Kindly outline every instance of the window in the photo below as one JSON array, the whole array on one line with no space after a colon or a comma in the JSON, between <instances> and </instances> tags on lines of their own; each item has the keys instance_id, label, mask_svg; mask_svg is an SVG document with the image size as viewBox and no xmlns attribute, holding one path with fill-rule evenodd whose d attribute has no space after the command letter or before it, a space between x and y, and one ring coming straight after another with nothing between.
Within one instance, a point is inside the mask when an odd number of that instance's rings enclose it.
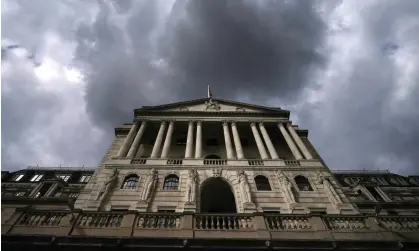
<instances>
[{"instance_id":1,"label":"window","mask_svg":"<svg viewBox=\"0 0 419 251\"><path fill-rule=\"evenodd\" d=\"M24 174L18 174L13 177L13 181L20 181L24 176Z\"/></svg>"},{"instance_id":2,"label":"window","mask_svg":"<svg viewBox=\"0 0 419 251\"><path fill-rule=\"evenodd\" d=\"M175 175L172 174L167 176L164 181L163 190L177 190L178 188L179 182L179 178Z\"/></svg>"},{"instance_id":3,"label":"window","mask_svg":"<svg viewBox=\"0 0 419 251\"><path fill-rule=\"evenodd\" d=\"M124 181L121 187L121 189L135 189L137 186L139 179L139 177L137 175L133 174L128 176L127 176Z\"/></svg>"},{"instance_id":4,"label":"window","mask_svg":"<svg viewBox=\"0 0 419 251\"><path fill-rule=\"evenodd\" d=\"M14 195L17 196L25 196L26 194L26 192L18 192Z\"/></svg>"},{"instance_id":5,"label":"window","mask_svg":"<svg viewBox=\"0 0 419 251\"><path fill-rule=\"evenodd\" d=\"M70 174L60 174L56 176L58 177L56 178L59 178L65 181L66 183L71 176Z\"/></svg>"},{"instance_id":6,"label":"window","mask_svg":"<svg viewBox=\"0 0 419 251\"><path fill-rule=\"evenodd\" d=\"M209 146L218 146L218 140L215 138L211 138L206 140L206 145Z\"/></svg>"},{"instance_id":7,"label":"window","mask_svg":"<svg viewBox=\"0 0 419 251\"><path fill-rule=\"evenodd\" d=\"M40 181L43 176L43 174L37 174L33 176L32 177L30 180L32 182L36 182Z\"/></svg>"},{"instance_id":8,"label":"window","mask_svg":"<svg viewBox=\"0 0 419 251\"><path fill-rule=\"evenodd\" d=\"M271 191L271 187L269 181L267 177L260 175L258 175L255 177L255 181L256 185L258 191Z\"/></svg>"},{"instance_id":9,"label":"window","mask_svg":"<svg viewBox=\"0 0 419 251\"><path fill-rule=\"evenodd\" d=\"M313 190L308 179L306 177L299 175L300 176L296 176L294 180L295 180L297 186L300 191L313 191Z\"/></svg>"},{"instance_id":10,"label":"window","mask_svg":"<svg viewBox=\"0 0 419 251\"><path fill-rule=\"evenodd\" d=\"M90 180L91 176L92 175L82 175L79 181L80 182L88 182Z\"/></svg>"},{"instance_id":11,"label":"window","mask_svg":"<svg viewBox=\"0 0 419 251\"><path fill-rule=\"evenodd\" d=\"M372 176L371 181L378 184L379 185L388 185L387 181L382 177L373 177Z\"/></svg>"},{"instance_id":12,"label":"window","mask_svg":"<svg viewBox=\"0 0 419 251\"><path fill-rule=\"evenodd\" d=\"M345 183L347 183L349 185L353 185L358 184L361 180L362 182L362 178L358 177L345 177L344 179Z\"/></svg>"}]
</instances>

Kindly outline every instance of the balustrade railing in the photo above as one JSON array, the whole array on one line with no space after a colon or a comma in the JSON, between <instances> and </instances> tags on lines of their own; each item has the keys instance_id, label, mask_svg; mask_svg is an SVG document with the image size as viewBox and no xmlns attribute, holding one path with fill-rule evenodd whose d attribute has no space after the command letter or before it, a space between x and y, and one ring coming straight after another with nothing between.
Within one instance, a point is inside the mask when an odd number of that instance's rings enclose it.
<instances>
[{"instance_id":1,"label":"balustrade railing","mask_svg":"<svg viewBox=\"0 0 419 251\"><path fill-rule=\"evenodd\" d=\"M310 223L310 218L307 216L292 216L272 215L266 215L265 218L265 222L269 230L280 231L291 231L306 230L310 230L312 229L312 225Z\"/></svg>"},{"instance_id":2,"label":"balustrade railing","mask_svg":"<svg viewBox=\"0 0 419 251\"><path fill-rule=\"evenodd\" d=\"M263 160L248 160L248 164L251 166L263 166L264 164Z\"/></svg>"},{"instance_id":3,"label":"balustrade railing","mask_svg":"<svg viewBox=\"0 0 419 251\"><path fill-rule=\"evenodd\" d=\"M358 216L341 216L337 217L325 217L324 219L329 229L333 231L346 231L350 232L355 231L366 231L370 229L370 228L366 223L366 217Z\"/></svg>"},{"instance_id":4,"label":"balustrade railing","mask_svg":"<svg viewBox=\"0 0 419 251\"><path fill-rule=\"evenodd\" d=\"M132 158L131 164L146 164L147 160L146 158L134 158L133 160Z\"/></svg>"},{"instance_id":5,"label":"balustrade railing","mask_svg":"<svg viewBox=\"0 0 419 251\"><path fill-rule=\"evenodd\" d=\"M205 214L200 215L195 215L195 229L200 230L249 230L253 228L252 218L251 216L229 215L221 215Z\"/></svg>"},{"instance_id":6,"label":"balustrade railing","mask_svg":"<svg viewBox=\"0 0 419 251\"><path fill-rule=\"evenodd\" d=\"M182 159L168 159L167 161L167 165L182 165L183 161Z\"/></svg>"},{"instance_id":7,"label":"balustrade railing","mask_svg":"<svg viewBox=\"0 0 419 251\"><path fill-rule=\"evenodd\" d=\"M401 231L406 232L415 231L419 231L419 216L417 217L403 217L383 216L378 218L378 221L382 227L386 228L387 230L394 231Z\"/></svg>"},{"instance_id":8,"label":"balustrade railing","mask_svg":"<svg viewBox=\"0 0 419 251\"><path fill-rule=\"evenodd\" d=\"M227 165L227 160L223 159L204 159L204 165Z\"/></svg>"},{"instance_id":9,"label":"balustrade railing","mask_svg":"<svg viewBox=\"0 0 419 251\"><path fill-rule=\"evenodd\" d=\"M300 166L300 162L297 160L284 160L285 165L288 166Z\"/></svg>"},{"instance_id":10,"label":"balustrade railing","mask_svg":"<svg viewBox=\"0 0 419 251\"><path fill-rule=\"evenodd\" d=\"M25 212L19 222L16 224L20 225L33 226L58 226L60 223L63 217L64 217L69 213L63 212Z\"/></svg>"},{"instance_id":11,"label":"balustrade railing","mask_svg":"<svg viewBox=\"0 0 419 251\"><path fill-rule=\"evenodd\" d=\"M91 213L82 213L78 220L77 225L81 227L120 227L124 216L120 213L97 213L93 212Z\"/></svg>"},{"instance_id":12,"label":"balustrade railing","mask_svg":"<svg viewBox=\"0 0 419 251\"><path fill-rule=\"evenodd\" d=\"M180 223L182 215L178 214L141 214L137 216L136 228L143 229L179 229L180 227Z\"/></svg>"}]
</instances>

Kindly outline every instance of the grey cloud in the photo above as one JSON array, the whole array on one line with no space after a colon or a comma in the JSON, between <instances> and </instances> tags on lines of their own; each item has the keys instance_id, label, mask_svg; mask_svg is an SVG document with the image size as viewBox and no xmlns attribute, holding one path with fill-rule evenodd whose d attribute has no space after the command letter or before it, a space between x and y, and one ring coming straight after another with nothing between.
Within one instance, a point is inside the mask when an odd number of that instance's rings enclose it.
<instances>
[{"instance_id":1,"label":"grey cloud","mask_svg":"<svg viewBox=\"0 0 419 251\"><path fill-rule=\"evenodd\" d=\"M389 1L384 4L383 2L364 10L362 17L366 36L362 41L364 49L358 52L362 54L338 73L332 80L342 87L330 91L330 95L318 102L314 108L311 104L303 105L300 122L312 129L312 138L329 165L333 169L389 169L395 172L406 174L419 173L419 150L418 146L419 134L419 113L417 109L419 105L419 88L418 84L419 74L417 67L419 63L416 57L414 71L410 72L409 80L404 79L402 71L407 69L397 67L396 57L400 57L404 49L406 53L413 55L419 53L419 45L414 41L419 41L418 31L414 34L402 30L413 20L417 20L411 29L419 31L419 19L416 14L419 9L419 3L414 1L393 2ZM399 82L411 80L413 84L405 97L398 99L396 95L400 86ZM382 49L384 44L389 40L398 42L398 49L389 54L383 53Z\"/></svg>"},{"instance_id":2,"label":"grey cloud","mask_svg":"<svg viewBox=\"0 0 419 251\"><path fill-rule=\"evenodd\" d=\"M87 64L91 71L86 78L89 84L86 97L90 115L100 126L113 127L130 118L132 109L144 104L154 104L200 97L204 97L207 84L211 84L215 95L219 97L236 97L240 91L251 93L260 100L264 100L266 93L272 93L276 96L285 97L296 95L307 83L307 79L312 69L323 66L324 58L318 51L327 28L316 12L314 2L298 1L292 3L272 1L259 5L249 1L215 1L177 1L167 19L166 25L160 27L156 18L159 14L156 7L157 1L141 2L142 6L132 7L131 14L112 12L108 5L103 5L96 21L91 27L84 26L79 29L79 53L77 59ZM109 22L118 18L124 20L125 26ZM86 45L85 39L96 43L94 47L89 49ZM89 54L89 59L81 57ZM158 68L154 62L160 62ZM132 49L131 53L125 52Z\"/></svg>"}]
</instances>

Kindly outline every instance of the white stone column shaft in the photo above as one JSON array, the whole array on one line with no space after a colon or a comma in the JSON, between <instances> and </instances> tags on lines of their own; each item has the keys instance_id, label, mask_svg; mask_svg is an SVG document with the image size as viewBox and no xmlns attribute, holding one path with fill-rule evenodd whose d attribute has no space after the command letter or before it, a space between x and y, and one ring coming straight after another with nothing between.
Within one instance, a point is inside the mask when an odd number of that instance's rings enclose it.
<instances>
[{"instance_id":1,"label":"white stone column shaft","mask_svg":"<svg viewBox=\"0 0 419 251\"><path fill-rule=\"evenodd\" d=\"M127 157L130 158L136 157L135 156L135 155L142 137L144 133L146 127L146 123L144 120L141 124L140 128L137 133L132 144L130 149L129 149Z\"/></svg>"},{"instance_id":2,"label":"white stone column shaft","mask_svg":"<svg viewBox=\"0 0 419 251\"><path fill-rule=\"evenodd\" d=\"M231 159L234 158L233 150L232 145L229 129L228 122L223 122L223 128L225 143L226 151L227 155L227 159Z\"/></svg>"},{"instance_id":3,"label":"white stone column shaft","mask_svg":"<svg viewBox=\"0 0 419 251\"><path fill-rule=\"evenodd\" d=\"M231 123L233 137L236 150L237 158L240 159L244 159L244 155L240 139L236 123L234 122Z\"/></svg>"},{"instance_id":4,"label":"white stone column shaft","mask_svg":"<svg viewBox=\"0 0 419 251\"><path fill-rule=\"evenodd\" d=\"M276 151L274 146L265 127L264 127L263 123L259 123L259 127L262 135L264 139L266 145L268 149L270 155L272 159L277 159L279 158Z\"/></svg>"},{"instance_id":5,"label":"white stone column shaft","mask_svg":"<svg viewBox=\"0 0 419 251\"><path fill-rule=\"evenodd\" d=\"M174 126L174 121L170 121L168 129L165 140L161 156L161 158L167 158L168 156L171 144L171 142Z\"/></svg>"},{"instance_id":6,"label":"white stone column shaft","mask_svg":"<svg viewBox=\"0 0 419 251\"><path fill-rule=\"evenodd\" d=\"M123 144L117 154L117 157L125 157L132 141L133 136L136 131L138 127L138 123L136 121L133 126L131 128L128 134L123 143Z\"/></svg>"},{"instance_id":7,"label":"white stone column shaft","mask_svg":"<svg viewBox=\"0 0 419 251\"><path fill-rule=\"evenodd\" d=\"M202 158L202 123L203 122L199 121L197 123L196 137L195 152L195 158L197 159Z\"/></svg>"},{"instance_id":8,"label":"white stone column shaft","mask_svg":"<svg viewBox=\"0 0 419 251\"><path fill-rule=\"evenodd\" d=\"M291 124L288 124L288 129L292 137L302 152L305 158L309 160L314 158L312 156L301 139L295 131Z\"/></svg>"},{"instance_id":9,"label":"white stone column shaft","mask_svg":"<svg viewBox=\"0 0 419 251\"><path fill-rule=\"evenodd\" d=\"M299 151L297 147L294 143L293 141L286 130L282 123L279 123L278 126L287 144L296 160L298 160L302 159L302 156Z\"/></svg>"},{"instance_id":10,"label":"white stone column shaft","mask_svg":"<svg viewBox=\"0 0 419 251\"><path fill-rule=\"evenodd\" d=\"M185 154L185 158L192 158L192 157L193 151L192 153L193 147L193 137L194 123L193 121L189 121L188 128L187 138L186 145Z\"/></svg>"},{"instance_id":11,"label":"white stone column shaft","mask_svg":"<svg viewBox=\"0 0 419 251\"><path fill-rule=\"evenodd\" d=\"M162 121L160 127L160 128L158 132L157 137L154 144L151 156L149 157L153 158L157 158L158 154L160 150L161 145L164 134L164 133L166 126L166 122L164 121Z\"/></svg>"},{"instance_id":12,"label":"white stone column shaft","mask_svg":"<svg viewBox=\"0 0 419 251\"><path fill-rule=\"evenodd\" d=\"M269 158L267 154L266 150L264 146L261 138L258 131L255 123L253 121L251 124L251 129L253 133L256 143L258 149L261 157L263 159L267 159Z\"/></svg>"}]
</instances>

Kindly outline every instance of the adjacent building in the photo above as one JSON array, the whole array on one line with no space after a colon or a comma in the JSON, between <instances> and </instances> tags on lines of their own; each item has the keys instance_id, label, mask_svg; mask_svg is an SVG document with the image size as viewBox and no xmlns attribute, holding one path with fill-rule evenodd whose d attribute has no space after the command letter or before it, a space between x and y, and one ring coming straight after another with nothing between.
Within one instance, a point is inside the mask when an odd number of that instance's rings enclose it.
<instances>
[{"instance_id":1,"label":"adjacent building","mask_svg":"<svg viewBox=\"0 0 419 251\"><path fill-rule=\"evenodd\" d=\"M290 112L277 107L267 107L208 97L201 99L157 106L146 106L134 110L134 121L115 129L114 141L96 168L48 168L32 167L11 173L2 171L2 248L83 249L99 249L107 246L110 250L133 249L157 250L164 249L248 249L317 250L340 249L375 250L379 248L390 250L414 250L419 247L419 176L405 177L385 171L330 171L308 138L308 131L300 128L289 120Z\"/></svg>"}]
</instances>

